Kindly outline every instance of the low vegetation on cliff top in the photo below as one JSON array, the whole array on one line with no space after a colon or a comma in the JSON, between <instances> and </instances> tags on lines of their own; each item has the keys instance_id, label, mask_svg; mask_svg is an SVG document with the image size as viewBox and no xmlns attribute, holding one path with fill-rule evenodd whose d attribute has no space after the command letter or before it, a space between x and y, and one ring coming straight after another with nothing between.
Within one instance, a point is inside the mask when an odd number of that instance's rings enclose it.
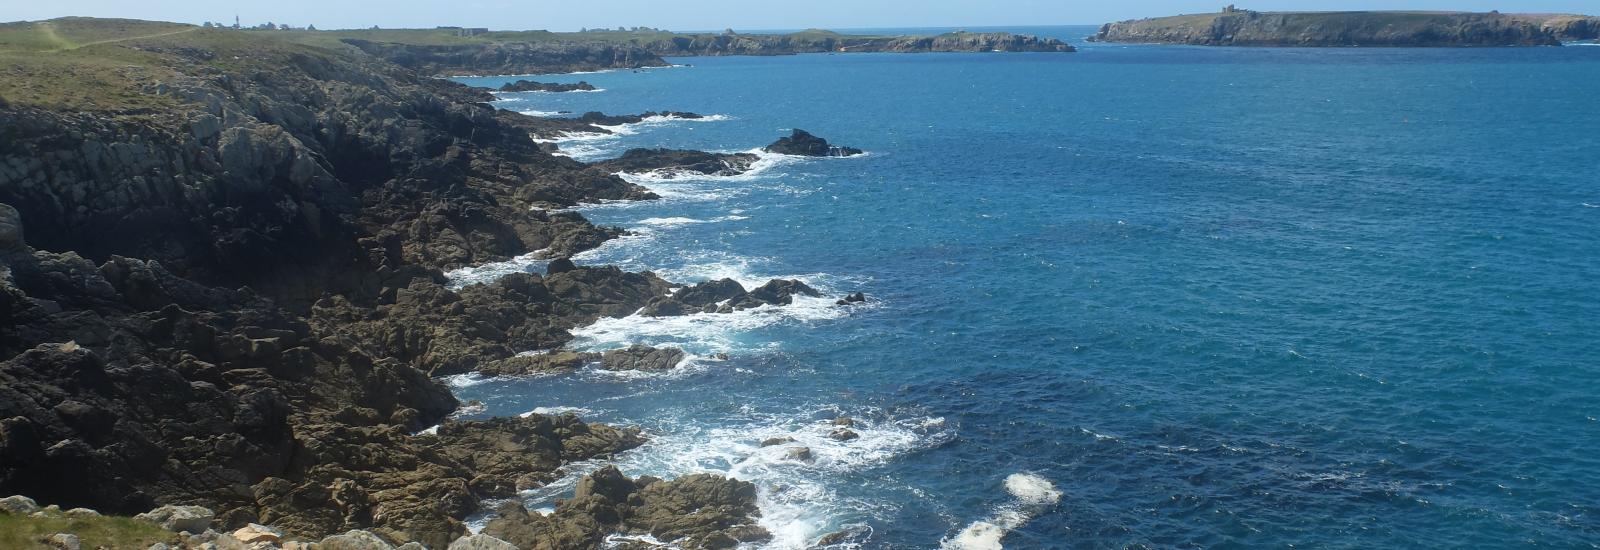
<instances>
[{"instance_id":1,"label":"low vegetation on cliff top","mask_svg":"<svg viewBox=\"0 0 1600 550\"><path fill-rule=\"evenodd\" d=\"M43 549L55 548L41 541L57 533L68 533L78 536L83 548L105 548L113 550L144 550L158 543L176 544L178 540L175 534L149 522L126 517L103 516L78 518L17 516L0 513L0 548L20 550L38 548Z\"/></svg>"}]
</instances>

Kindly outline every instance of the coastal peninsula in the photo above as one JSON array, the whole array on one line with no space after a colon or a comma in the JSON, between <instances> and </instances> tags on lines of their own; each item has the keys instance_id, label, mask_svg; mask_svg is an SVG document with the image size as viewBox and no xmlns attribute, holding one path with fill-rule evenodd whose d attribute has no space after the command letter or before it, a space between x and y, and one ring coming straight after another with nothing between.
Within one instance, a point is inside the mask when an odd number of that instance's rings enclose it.
<instances>
[{"instance_id":1,"label":"coastal peninsula","mask_svg":"<svg viewBox=\"0 0 1600 550\"><path fill-rule=\"evenodd\" d=\"M1374 11L1316 12L1261 12L1228 6L1219 12L1107 23L1089 40L1098 42L1179 44L1217 46L1334 47L1483 47L1506 46L1559 46L1566 42L1600 40L1600 18L1577 15L1558 15L1445 12Z\"/></svg>"}]
</instances>

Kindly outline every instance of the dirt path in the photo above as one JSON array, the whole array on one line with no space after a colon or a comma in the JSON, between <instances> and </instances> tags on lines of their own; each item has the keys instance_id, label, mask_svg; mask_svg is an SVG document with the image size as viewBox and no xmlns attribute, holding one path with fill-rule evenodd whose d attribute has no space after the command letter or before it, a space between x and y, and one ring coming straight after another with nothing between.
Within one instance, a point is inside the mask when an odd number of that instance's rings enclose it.
<instances>
[{"instance_id":1,"label":"dirt path","mask_svg":"<svg viewBox=\"0 0 1600 550\"><path fill-rule=\"evenodd\" d=\"M176 35L195 31L199 27L190 27L174 31L144 35L94 41L78 44L74 44L57 34L54 26L47 23L42 23L43 30L53 42L60 43L60 47L46 51L54 52L77 49L89 46L127 41Z\"/></svg>"}]
</instances>

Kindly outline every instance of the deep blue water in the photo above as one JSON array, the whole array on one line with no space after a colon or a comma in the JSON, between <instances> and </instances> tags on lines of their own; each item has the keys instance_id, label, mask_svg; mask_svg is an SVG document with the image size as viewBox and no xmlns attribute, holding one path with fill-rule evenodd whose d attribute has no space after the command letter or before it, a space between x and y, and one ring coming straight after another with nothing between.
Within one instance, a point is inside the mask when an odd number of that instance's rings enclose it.
<instances>
[{"instance_id":1,"label":"deep blue water","mask_svg":"<svg viewBox=\"0 0 1600 550\"><path fill-rule=\"evenodd\" d=\"M1002 541L1010 548L1592 548L1600 546L1600 80L1600 47L1440 50L1364 49L1253 49L1086 45L1076 54L870 54L678 59L693 67L542 77L545 81L590 81L603 93L506 95L508 110L626 112L670 109L722 115L725 121L642 123L618 138L563 142L579 158L598 158L640 145L735 151L760 147L795 127L871 152L864 159L773 159L755 176L689 181L638 180L668 196L660 202L584 207L589 218L638 233L578 259L658 272L681 283L731 275L748 283L796 275L835 296L862 289L875 303L854 310L811 301L786 310L656 321L631 318L580 331L580 346L601 350L634 342L680 345L701 356L668 375L626 377L596 372L529 380L458 381L461 398L483 400L487 416L579 407L588 419L643 426L656 440L621 459L630 475L723 471L758 483L775 547L796 547L845 525L867 526L863 548L934 548L981 520L1012 528ZM1017 472L1051 482L1063 497L1022 502L1003 486ZM812 464L788 463L757 440L791 434L818 455ZM824 437L839 413L861 420L861 439L841 444ZM571 478L528 499L541 506L570 487ZM1020 29L1076 39L1092 28Z\"/></svg>"}]
</instances>

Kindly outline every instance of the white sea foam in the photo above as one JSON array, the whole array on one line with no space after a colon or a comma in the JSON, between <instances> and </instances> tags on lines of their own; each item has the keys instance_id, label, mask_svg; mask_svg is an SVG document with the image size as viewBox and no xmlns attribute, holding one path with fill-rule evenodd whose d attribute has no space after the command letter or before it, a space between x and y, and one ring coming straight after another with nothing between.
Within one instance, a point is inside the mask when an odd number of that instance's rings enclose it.
<instances>
[{"instance_id":1,"label":"white sea foam","mask_svg":"<svg viewBox=\"0 0 1600 550\"><path fill-rule=\"evenodd\" d=\"M555 143L559 148L559 154L583 161L592 161L604 158L613 152L614 142L622 137L636 134L642 129L679 123L716 122L732 120L724 115L709 115L697 119L663 115L657 115L644 118L640 122L615 125L593 125L609 132L567 132L555 137L535 137L534 141L544 143ZM545 111L522 111L526 113Z\"/></svg>"},{"instance_id":2,"label":"white sea foam","mask_svg":"<svg viewBox=\"0 0 1600 550\"><path fill-rule=\"evenodd\" d=\"M660 434L651 433L647 444L611 460L628 475L647 474L670 478L697 473L714 473L755 483L758 487L759 524L773 534L773 539L758 547L774 549L806 549L844 516L880 509L886 505L843 496L830 489L827 482L845 473L881 465L900 456L941 445L953 438L953 431L944 429L942 420L923 417L895 418L873 408L845 411L833 406L820 406L798 414L776 414L747 411L748 422L710 429L694 418L670 419ZM609 462L600 460L570 464L562 470L566 475L548 485L522 494L529 503L544 504L571 492L580 478ZM836 428L827 418L847 411L856 421L849 429L860 436L846 442L828 437ZM811 460L790 458L789 450L803 446L811 451ZM761 448L761 441L771 438L793 438L793 442Z\"/></svg>"},{"instance_id":3,"label":"white sea foam","mask_svg":"<svg viewBox=\"0 0 1600 550\"><path fill-rule=\"evenodd\" d=\"M513 273L528 273L542 271L550 261L541 257L549 250L545 249L525 254L509 260L470 267L459 268L445 273L448 281L448 289L457 290L475 284L487 284Z\"/></svg>"},{"instance_id":4,"label":"white sea foam","mask_svg":"<svg viewBox=\"0 0 1600 550\"><path fill-rule=\"evenodd\" d=\"M462 374L447 376L442 379L449 387L456 389L462 389L478 385L492 380L494 378L475 373Z\"/></svg>"},{"instance_id":5,"label":"white sea foam","mask_svg":"<svg viewBox=\"0 0 1600 550\"><path fill-rule=\"evenodd\" d=\"M594 412L590 409L578 407L557 406L553 407L537 407L527 412L518 415L523 418L527 418L534 415L551 416L558 416L570 413L582 416L590 415Z\"/></svg>"},{"instance_id":6,"label":"white sea foam","mask_svg":"<svg viewBox=\"0 0 1600 550\"><path fill-rule=\"evenodd\" d=\"M556 117L567 113L559 111L548 111L532 109L516 111L524 115L538 117Z\"/></svg>"},{"instance_id":7,"label":"white sea foam","mask_svg":"<svg viewBox=\"0 0 1600 550\"><path fill-rule=\"evenodd\" d=\"M836 319L849 313L849 308L834 305L837 298L797 296L789 306L765 306L729 313L703 313L666 317L649 317L634 315L619 319L603 319L589 326L573 330L573 348L588 350L614 349L637 343L678 346L688 352L706 355L762 349L766 345L742 343L739 335L764 327L780 323L802 323Z\"/></svg>"},{"instance_id":8,"label":"white sea foam","mask_svg":"<svg viewBox=\"0 0 1600 550\"><path fill-rule=\"evenodd\" d=\"M973 522L954 537L947 538L941 541L941 548L947 550L999 550L1003 548L1002 541L1007 534L1025 524L1039 513L1058 503L1063 494L1048 480L1032 473L1015 473L1006 478L1003 485L1015 500L998 506L990 518Z\"/></svg>"}]
</instances>

